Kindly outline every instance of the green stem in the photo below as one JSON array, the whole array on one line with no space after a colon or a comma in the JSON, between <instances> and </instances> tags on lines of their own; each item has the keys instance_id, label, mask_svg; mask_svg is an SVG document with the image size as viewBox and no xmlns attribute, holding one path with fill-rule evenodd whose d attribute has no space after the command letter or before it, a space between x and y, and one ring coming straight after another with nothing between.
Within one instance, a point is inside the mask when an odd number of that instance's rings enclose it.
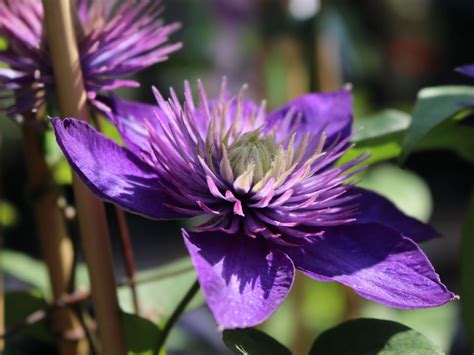
<instances>
[{"instance_id":1,"label":"green stem","mask_svg":"<svg viewBox=\"0 0 474 355\"><path fill-rule=\"evenodd\" d=\"M167 339L172 329L190 302L199 290L200 287L198 281L196 280L187 292L170 317L161 332L154 350L154 354L159 355L159 354Z\"/></svg>"}]
</instances>

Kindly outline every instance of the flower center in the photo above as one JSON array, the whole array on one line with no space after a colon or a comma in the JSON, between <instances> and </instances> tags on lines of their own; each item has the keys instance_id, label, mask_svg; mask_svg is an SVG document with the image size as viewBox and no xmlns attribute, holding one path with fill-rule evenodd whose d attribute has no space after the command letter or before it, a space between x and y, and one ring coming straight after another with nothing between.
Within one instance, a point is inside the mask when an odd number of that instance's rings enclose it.
<instances>
[{"instance_id":1,"label":"flower center","mask_svg":"<svg viewBox=\"0 0 474 355\"><path fill-rule=\"evenodd\" d=\"M273 136L269 135L260 138L261 132L259 129L245 134L231 144L228 151L229 161L235 176L240 176L253 167L253 182L259 181L271 169L274 158L278 151L278 147Z\"/></svg>"}]
</instances>

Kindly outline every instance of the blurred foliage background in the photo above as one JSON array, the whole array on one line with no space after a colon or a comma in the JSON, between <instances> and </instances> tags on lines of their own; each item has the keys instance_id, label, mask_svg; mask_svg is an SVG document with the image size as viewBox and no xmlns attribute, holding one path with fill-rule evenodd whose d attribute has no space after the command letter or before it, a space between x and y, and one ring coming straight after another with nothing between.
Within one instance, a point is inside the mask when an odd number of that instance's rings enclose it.
<instances>
[{"instance_id":1,"label":"blurred foliage background","mask_svg":"<svg viewBox=\"0 0 474 355\"><path fill-rule=\"evenodd\" d=\"M348 83L352 85L355 101L355 127L366 127L356 139L370 135L370 127L381 124L393 138L379 145L369 139L370 147L376 147L372 166L360 177L361 185L385 195L408 214L429 222L444 236L423 246L450 290L459 291L459 248L462 224L466 213L470 186L474 179L474 166L465 163L474 153L460 155L448 141L443 149L431 149L430 140L441 140L446 127L436 132L415 150L401 169L393 158L400 152L400 138L409 123L417 93L422 87L445 84L473 84L452 70L457 66L474 61L473 34L474 2L470 0L359 0L176 0L166 1L165 22L178 21L184 26L172 39L184 42L184 48L167 61L138 74L141 89L124 90L119 94L130 99L152 102L151 84L164 91L169 87L181 88L185 79L194 81L199 77L212 94L216 92L224 75L228 78L231 89L237 91L245 83L249 84L248 95L257 100L267 99L270 110L306 92L335 90ZM274 316L260 327L299 354L306 353L316 335L344 320L362 316L396 320L425 334L442 349L453 354L469 353L458 301L433 310L399 311L366 301L337 284L317 283L302 277L297 280L289 298ZM0 118L1 166L0 223L2 230L5 285L8 290L27 290L33 288L48 294L46 272L40 260L28 192L19 127L4 117ZM155 222L128 214L140 276L144 281L139 288L140 300L147 315L158 322L170 312L192 282L195 273L189 267L177 222ZM170 338L170 354L227 354L215 324L201 299L197 299ZM45 144L49 163L55 167L55 178L61 183L74 226L70 180L69 170L55 144L53 135L48 135ZM109 210L110 222L119 280L124 275L114 214ZM121 304L125 311L131 311L130 293L123 287L120 291ZM160 266L170 262L182 272L172 278L166 278L166 270ZM86 286L89 281L81 264L76 275L78 286ZM48 339L35 340L29 338L36 349L48 349ZM114 135L113 129L108 127L109 134Z\"/></svg>"}]
</instances>

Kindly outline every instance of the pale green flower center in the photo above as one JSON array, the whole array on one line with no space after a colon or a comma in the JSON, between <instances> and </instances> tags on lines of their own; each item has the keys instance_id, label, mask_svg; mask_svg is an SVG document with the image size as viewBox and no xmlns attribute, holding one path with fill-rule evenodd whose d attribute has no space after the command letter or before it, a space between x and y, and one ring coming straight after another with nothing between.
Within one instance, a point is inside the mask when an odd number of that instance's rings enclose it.
<instances>
[{"instance_id":1,"label":"pale green flower center","mask_svg":"<svg viewBox=\"0 0 474 355\"><path fill-rule=\"evenodd\" d=\"M228 149L228 156L231 168L236 177L243 174L248 170L253 168L253 183L263 178L268 171L272 168L272 163L278 152L278 147L273 136L269 135L260 138L261 132L259 131L253 131L244 135L230 145Z\"/></svg>"}]
</instances>

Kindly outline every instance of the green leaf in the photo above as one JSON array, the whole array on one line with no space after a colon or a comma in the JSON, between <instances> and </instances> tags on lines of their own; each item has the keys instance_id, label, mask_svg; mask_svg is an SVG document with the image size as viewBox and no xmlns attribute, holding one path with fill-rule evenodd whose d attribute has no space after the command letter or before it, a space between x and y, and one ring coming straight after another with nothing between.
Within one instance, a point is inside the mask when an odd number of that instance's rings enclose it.
<instances>
[{"instance_id":1,"label":"green leaf","mask_svg":"<svg viewBox=\"0 0 474 355\"><path fill-rule=\"evenodd\" d=\"M440 86L422 89L419 93L414 110L411 124L404 138L402 148L400 159L405 160L409 153L412 152L422 138L435 127L444 121L450 118L469 107L474 106L474 87L466 86Z\"/></svg>"},{"instance_id":2,"label":"green leaf","mask_svg":"<svg viewBox=\"0 0 474 355\"><path fill-rule=\"evenodd\" d=\"M230 349L235 355L290 355L291 353L288 349L273 338L263 332L253 328L245 328L247 329L224 330L223 335L223 340L228 349Z\"/></svg>"},{"instance_id":3,"label":"green leaf","mask_svg":"<svg viewBox=\"0 0 474 355\"><path fill-rule=\"evenodd\" d=\"M353 139L354 142L363 142L373 138L390 135L396 132L403 132L409 127L411 120L410 115L405 112L393 109L387 109L358 120L354 123L354 131L359 131L357 135Z\"/></svg>"},{"instance_id":4,"label":"green leaf","mask_svg":"<svg viewBox=\"0 0 474 355\"><path fill-rule=\"evenodd\" d=\"M161 267L138 272L137 275L137 291L140 303L142 307L147 314L152 314L160 319L167 318L173 311L187 291L196 279L196 275L189 258L183 258ZM121 286L118 291L120 305L123 310L129 312L133 312L133 304L130 290L128 286ZM203 304L203 297L200 295L192 300L187 309L193 309Z\"/></svg>"},{"instance_id":5,"label":"green leaf","mask_svg":"<svg viewBox=\"0 0 474 355\"><path fill-rule=\"evenodd\" d=\"M102 132L105 135L111 139L115 141L120 145L123 145L123 141L116 127L107 119L105 117L99 116L98 118Z\"/></svg>"},{"instance_id":6,"label":"green leaf","mask_svg":"<svg viewBox=\"0 0 474 355\"><path fill-rule=\"evenodd\" d=\"M454 119L450 119L444 122L443 122L433 129L422 139L420 141L415 150L423 151L424 150L435 150L440 149L449 150L455 153L462 158L470 162L474 163L474 126L464 125L459 121Z\"/></svg>"},{"instance_id":7,"label":"green leaf","mask_svg":"<svg viewBox=\"0 0 474 355\"><path fill-rule=\"evenodd\" d=\"M25 254L11 250L2 250L2 265L5 272L10 274L22 281L31 285L41 290L45 294L49 294L50 290L47 270L44 262L35 259Z\"/></svg>"},{"instance_id":8,"label":"green leaf","mask_svg":"<svg viewBox=\"0 0 474 355\"><path fill-rule=\"evenodd\" d=\"M368 169L358 186L374 191L385 197L391 201L401 210L408 215L418 219L424 222L428 222L432 212L432 206L433 204L430 189L424 180L413 172L400 168L392 164L384 163Z\"/></svg>"},{"instance_id":9,"label":"green leaf","mask_svg":"<svg viewBox=\"0 0 474 355\"><path fill-rule=\"evenodd\" d=\"M0 227L11 227L15 225L18 219L17 213L15 208L12 204L5 200L0 200Z\"/></svg>"},{"instance_id":10,"label":"green leaf","mask_svg":"<svg viewBox=\"0 0 474 355\"><path fill-rule=\"evenodd\" d=\"M459 308L457 303L451 302L439 307L420 309L401 310L389 307L373 302L367 302L361 307L360 314L360 318L375 318L388 320L400 323L417 330L430 339L440 350L445 351L449 349L456 331Z\"/></svg>"},{"instance_id":11,"label":"green leaf","mask_svg":"<svg viewBox=\"0 0 474 355\"><path fill-rule=\"evenodd\" d=\"M473 284L474 276L474 207L474 188L471 194L469 209L466 215L467 219L463 228L461 247L461 302L463 310L463 318L466 325L468 336L472 346L474 347L474 282Z\"/></svg>"},{"instance_id":12,"label":"green leaf","mask_svg":"<svg viewBox=\"0 0 474 355\"><path fill-rule=\"evenodd\" d=\"M2 251L2 262L3 270L11 275L24 282L31 285L40 290L46 295L50 295L50 286L46 264L42 261L31 257L23 253L7 249ZM78 287L87 288L89 287L89 280L87 270L85 264L79 263L76 270L76 281Z\"/></svg>"},{"instance_id":13,"label":"green leaf","mask_svg":"<svg viewBox=\"0 0 474 355\"><path fill-rule=\"evenodd\" d=\"M158 340L160 333L159 327L154 323L149 320L133 314L122 312L122 318L124 326L125 335L128 352L129 355L134 354L153 354L153 350Z\"/></svg>"},{"instance_id":14,"label":"green leaf","mask_svg":"<svg viewBox=\"0 0 474 355\"><path fill-rule=\"evenodd\" d=\"M340 159L339 164L342 164L359 156L364 153L369 153L370 157L367 161L368 164L372 164L397 157L401 150L401 143L404 132L410 124L410 116L404 112L392 109L388 109L379 112L365 118L361 118L354 123L354 130L359 132L352 140L357 144L351 150Z\"/></svg>"},{"instance_id":15,"label":"green leaf","mask_svg":"<svg viewBox=\"0 0 474 355\"><path fill-rule=\"evenodd\" d=\"M357 355L374 354L387 355L410 354L424 355L443 354L430 340L420 333L406 326L396 322L376 319L356 319L344 323L325 332L316 339L310 351L309 355L343 355L348 354Z\"/></svg>"},{"instance_id":16,"label":"green leaf","mask_svg":"<svg viewBox=\"0 0 474 355\"><path fill-rule=\"evenodd\" d=\"M45 310L48 306L41 292L37 291L26 292L24 291L14 291L5 293L5 320L6 330L24 322L24 320L34 312ZM54 342L54 338L52 334L49 330L49 318L44 318L38 322L21 330L21 333L30 335L44 341L50 342Z\"/></svg>"}]
</instances>

